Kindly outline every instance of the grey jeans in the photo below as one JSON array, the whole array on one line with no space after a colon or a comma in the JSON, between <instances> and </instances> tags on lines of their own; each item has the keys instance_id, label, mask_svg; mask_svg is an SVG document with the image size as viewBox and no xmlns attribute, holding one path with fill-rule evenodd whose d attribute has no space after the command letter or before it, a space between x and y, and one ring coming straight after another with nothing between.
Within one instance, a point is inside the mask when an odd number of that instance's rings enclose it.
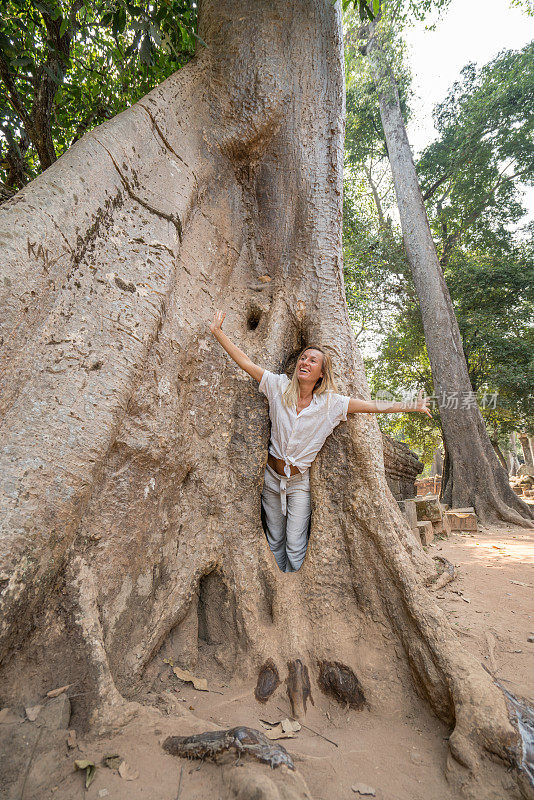
<instances>
[{"instance_id":1,"label":"grey jeans","mask_svg":"<svg viewBox=\"0 0 534 800\"><path fill-rule=\"evenodd\" d=\"M262 495L262 506L265 517L267 541L279 568L284 572L291 572L299 569L305 557L308 540L308 530L311 512L309 469L304 473L299 473L288 478L277 474L270 466L266 465Z\"/></svg>"}]
</instances>

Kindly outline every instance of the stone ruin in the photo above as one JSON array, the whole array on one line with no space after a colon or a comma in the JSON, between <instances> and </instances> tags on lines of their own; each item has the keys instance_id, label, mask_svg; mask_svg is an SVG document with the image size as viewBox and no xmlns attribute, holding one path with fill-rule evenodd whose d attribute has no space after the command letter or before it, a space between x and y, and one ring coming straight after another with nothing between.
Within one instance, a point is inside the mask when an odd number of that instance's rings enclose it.
<instances>
[{"instance_id":1,"label":"stone ruin","mask_svg":"<svg viewBox=\"0 0 534 800\"><path fill-rule=\"evenodd\" d=\"M382 434L386 480L393 495L398 502L416 496L415 480L418 474L422 472L424 466L415 453L404 443L393 439L386 434Z\"/></svg>"}]
</instances>

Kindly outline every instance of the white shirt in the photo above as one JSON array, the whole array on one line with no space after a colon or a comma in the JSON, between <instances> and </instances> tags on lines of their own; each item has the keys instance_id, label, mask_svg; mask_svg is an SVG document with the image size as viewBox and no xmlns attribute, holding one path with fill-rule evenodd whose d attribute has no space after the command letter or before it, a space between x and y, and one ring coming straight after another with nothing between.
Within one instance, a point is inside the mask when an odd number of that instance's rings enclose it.
<instances>
[{"instance_id":1,"label":"white shirt","mask_svg":"<svg viewBox=\"0 0 534 800\"><path fill-rule=\"evenodd\" d=\"M310 405L297 415L295 408L290 408L283 403L281 395L291 381L285 374L276 374L265 370L259 385L259 390L268 397L271 422L271 437L268 450L275 458L284 460L285 464L284 471L289 478L291 465L296 466L302 474L309 468L328 436L340 422L346 420L350 397L328 392L318 395L313 395Z\"/></svg>"}]
</instances>

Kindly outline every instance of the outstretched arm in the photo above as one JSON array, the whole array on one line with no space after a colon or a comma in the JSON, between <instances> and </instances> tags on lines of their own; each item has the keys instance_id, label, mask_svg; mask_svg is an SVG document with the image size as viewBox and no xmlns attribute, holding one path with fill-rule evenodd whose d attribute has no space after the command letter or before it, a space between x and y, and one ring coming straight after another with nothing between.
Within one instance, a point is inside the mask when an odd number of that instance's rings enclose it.
<instances>
[{"instance_id":1,"label":"outstretched arm","mask_svg":"<svg viewBox=\"0 0 534 800\"><path fill-rule=\"evenodd\" d=\"M424 390L420 389L416 401L407 403L399 402L371 401L366 401L356 398L351 398L348 407L348 413L394 413L411 412L415 411L424 413L432 419L432 416L428 407L428 397L424 396Z\"/></svg>"},{"instance_id":2,"label":"outstretched arm","mask_svg":"<svg viewBox=\"0 0 534 800\"><path fill-rule=\"evenodd\" d=\"M248 356L235 345L231 341L226 334L222 332L222 323L226 315L225 312L217 311L213 321L210 326L211 332L221 345L235 362L246 372L260 383L264 373L264 369L253 363Z\"/></svg>"}]
</instances>

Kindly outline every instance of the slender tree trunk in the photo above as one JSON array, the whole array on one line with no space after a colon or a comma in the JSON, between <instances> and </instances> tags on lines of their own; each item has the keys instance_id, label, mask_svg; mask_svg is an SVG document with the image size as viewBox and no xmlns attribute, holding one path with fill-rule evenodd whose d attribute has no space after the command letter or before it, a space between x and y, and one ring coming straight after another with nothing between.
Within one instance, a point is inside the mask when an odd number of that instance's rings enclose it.
<instances>
[{"instance_id":1,"label":"slender tree trunk","mask_svg":"<svg viewBox=\"0 0 534 800\"><path fill-rule=\"evenodd\" d=\"M523 453L525 464L529 466L534 466L534 457L531 445L532 439L525 433L519 434L519 439Z\"/></svg>"},{"instance_id":2,"label":"slender tree trunk","mask_svg":"<svg viewBox=\"0 0 534 800\"><path fill-rule=\"evenodd\" d=\"M431 594L437 566L415 540L386 484L380 433L374 416L354 415L331 435L312 467L312 525L307 557L297 574L279 573L260 523L260 496L269 431L267 407L254 382L232 363L207 331L215 306L227 308L227 332L256 362L281 372L305 341L322 342L333 355L342 391L368 398L362 362L353 338L344 297L341 258L341 201L343 154L343 78L340 10L328 0L203 0L200 10L200 34L208 44L191 63L126 111L87 134L43 174L4 206L1 231L3 357L1 478L5 506L0 540L2 603L0 636L2 699L26 699L53 685L75 681L80 695L73 724L111 725L159 682L162 658L250 677L271 657L283 676L287 661L299 658L309 669L315 693L320 661L341 661L357 674L372 709L405 708L405 697L417 693L452 727L448 774L476 796L487 797L488 780L510 786L510 779L492 758L517 765L516 780L522 782L518 726L510 721L503 694L477 662L466 653ZM38 679L32 662L41 653Z\"/></svg>"},{"instance_id":3,"label":"slender tree trunk","mask_svg":"<svg viewBox=\"0 0 534 800\"><path fill-rule=\"evenodd\" d=\"M431 365L433 381L441 418L446 454L441 494L442 501L452 507L474 506L481 522L501 521L534 527L534 512L514 494L510 487L506 470L500 464L489 439L478 405L470 400L473 395L458 325L430 229L402 115L396 83L380 41L376 21L370 25L368 44L362 49L369 58L377 91L407 256L411 269L420 305L427 348Z\"/></svg>"}]
</instances>

